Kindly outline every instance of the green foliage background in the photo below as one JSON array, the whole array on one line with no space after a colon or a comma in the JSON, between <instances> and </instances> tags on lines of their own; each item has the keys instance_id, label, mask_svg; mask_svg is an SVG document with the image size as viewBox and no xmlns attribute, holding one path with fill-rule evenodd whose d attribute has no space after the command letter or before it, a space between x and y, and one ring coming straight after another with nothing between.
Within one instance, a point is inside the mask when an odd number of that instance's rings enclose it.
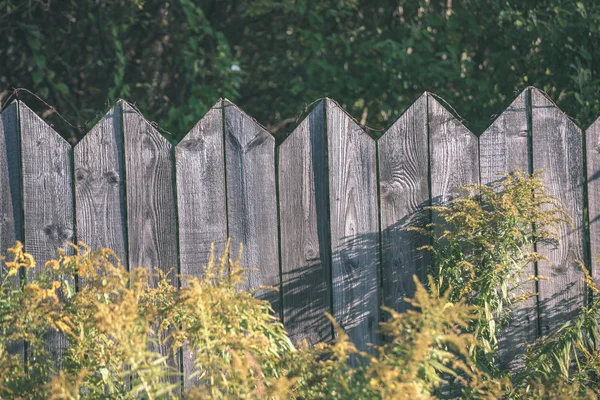
<instances>
[{"instance_id":1,"label":"green foliage background","mask_svg":"<svg viewBox=\"0 0 600 400\"><path fill-rule=\"evenodd\" d=\"M24 87L38 94L75 125L86 128L73 129L64 124L45 104L22 97L62 132L74 140L84 134L107 103L121 97L136 103L145 114L173 134L174 141L183 136L221 96L231 100L280 136L294 128L298 113L310 102L325 95L334 98L364 123L379 129L388 127L424 90L435 92L451 103L475 133L480 133L489 125L491 117L504 109L521 89L531 84L546 91L583 127L587 127L600 113L600 3L596 1L552 0L291 0L287 1L149 0L0 0L0 102L7 102L13 88Z\"/></svg>"}]
</instances>

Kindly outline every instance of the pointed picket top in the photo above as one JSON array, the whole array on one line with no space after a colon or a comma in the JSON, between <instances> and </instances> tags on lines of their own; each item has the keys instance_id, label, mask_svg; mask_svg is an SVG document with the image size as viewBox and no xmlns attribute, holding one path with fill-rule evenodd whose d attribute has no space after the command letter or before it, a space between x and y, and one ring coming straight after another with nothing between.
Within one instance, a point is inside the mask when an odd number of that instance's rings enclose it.
<instances>
[{"instance_id":1,"label":"pointed picket top","mask_svg":"<svg viewBox=\"0 0 600 400\"><path fill-rule=\"evenodd\" d=\"M310 124L310 121L316 118L324 118L324 111L325 104L328 99L320 99L311 105L310 111L304 114L302 119L292 131L283 139L282 144L286 142L288 138L292 136L301 135L307 132L307 125Z\"/></svg>"},{"instance_id":2,"label":"pointed picket top","mask_svg":"<svg viewBox=\"0 0 600 400\"><path fill-rule=\"evenodd\" d=\"M127 265L126 221L124 179L125 175L123 139L122 108L122 101L118 101L74 147L74 164L77 228L78 240L82 241L94 249L107 247L113 250L122 262Z\"/></svg>"},{"instance_id":3,"label":"pointed picket top","mask_svg":"<svg viewBox=\"0 0 600 400\"><path fill-rule=\"evenodd\" d=\"M76 150L78 146L84 146L84 143L88 141L88 136L102 136L108 128L110 124L121 126L123 105L127 102L121 100L117 100L96 124L73 146ZM101 138L99 143L105 144L107 140L115 140L115 138Z\"/></svg>"},{"instance_id":4,"label":"pointed picket top","mask_svg":"<svg viewBox=\"0 0 600 400\"><path fill-rule=\"evenodd\" d=\"M458 114L451 106L450 103L441 98L441 97L430 92L426 92L423 94L427 96L428 106L430 113L430 124L445 124L451 122L455 128L456 133L461 134L469 134L475 137L477 136L469 130L463 123Z\"/></svg>"},{"instance_id":5,"label":"pointed picket top","mask_svg":"<svg viewBox=\"0 0 600 400\"><path fill-rule=\"evenodd\" d=\"M478 138L468 129L443 105L432 95L428 92L428 111L430 152L431 194L433 205L439 205L453 199L458 188L466 184L474 184L479 182L479 167Z\"/></svg>"},{"instance_id":6,"label":"pointed picket top","mask_svg":"<svg viewBox=\"0 0 600 400\"><path fill-rule=\"evenodd\" d=\"M427 110L427 92L416 100L394 123L378 141L379 182L381 213L382 282L385 306L401 312L406 310L407 304L404 299L413 297L415 292L414 274L423 279L429 260L428 253L417 250L428 243L423 235L409 229L413 227L425 227L430 221L429 212L424 212L424 207L429 206L428 157Z\"/></svg>"},{"instance_id":7,"label":"pointed picket top","mask_svg":"<svg viewBox=\"0 0 600 400\"><path fill-rule=\"evenodd\" d=\"M329 171L329 198L332 257L332 293L334 318L347 333L360 350L371 351L367 343L378 343L377 325L379 320L380 298L380 290L378 278L379 264L379 232L378 221L376 141L346 112L333 100L327 99L326 107L328 163Z\"/></svg>"},{"instance_id":8,"label":"pointed picket top","mask_svg":"<svg viewBox=\"0 0 600 400\"><path fill-rule=\"evenodd\" d=\"M555 111L552 116L552 120L559 121L563 130L570 132L578 132L581 136L582 131L569 115L566 114L555 102L551 100L548 94L537 88L533 87L531 88L532 104L533 108L540 110L544 108L550 109L554 109ZM549 117L549 113L541 113L539 114L545 114L545 118Z\"/></svg>"},{"instance_id":9,"label":"pointed picket top","mask_svg":"<svg viewBox=\"0 0 600 400\"><path fill-rule=\"evenodd\" d=\"M135 108L127 102L120 100L122 107L123 124L125 137L132 134L132 130L141 134L149 135L164 143L167 147L172 148L172 143L158 131L148 119ZM138 129L129 129L131 124L135 124L145 126L146 130Z\"/></svg>"},{"instance_id":10,"label":"pointed picket top","mask_svg":"<svg viewBox=\"0 0 600 400\"><path fill-rule=\"evenodd\" d=\"M186 134L177 144L175 147L179 149L184 149L191 151L202 151L204 148L204 138L218 133L215 129L207 129L207 127L211 127L214 125L212 121L214 120L216 115L222 116L223 100L219 99L193 127ZM218 131L222 133L222 128Z\"/></svg>"},{"instance_id":11,"label":"pointed picket top","mask_svg":"<svg viewBox=\"0 0 600 400\"><path fill-rule=\"evenodd\" d=\"M326 183L328 179L325 154L325 101L321 99L280 146L278 154L278 165L281 247L282 291L284 324L293 342L298 343L305 340L311 345L332 339L332 328L324 313L331 313L330 304L331 293L330 280L331 259L330 248L327 238L329 233Z\"/></svg>"},{"instance_id":12,"label":"pointed picket top","mask_svg":"<svg viewBox=\"0 0 600 400\"><path fill-rule=\"evenodd\" d=\"M406 117L409 115L416 109L426 108L427 103L427 99L429 94L428 92L424 92L406 109L403 111L385 131L380 138L380 141L388 132L396 129L398 125L402 125L406 119L411 117Z\"/></svg>"},{"instance_id":13,"label":"pointed picket top","mask_svg":"<svg viewBox=\"0 0 600 400\"><path fill-rule=\"evenodd\" d=\"M216 253L222 252L227 238L225 184L222 103L220 99L197 123L175 147L179 219L181 274L202 276L198 266L207 262L211 245L214 241Z\"/></svg>"},{"instance_id":14,"label":"pointed picket top","mask_svg":"<svg viewBox=\"0 0 600 400\"><path fill-rule=\"evenodd\" d=\"M223 109L226 116L225 120L227 136L233 147L240 149L242 153L248 152L266 142L275 140L274 136L264 127L253 118L248 115L236 105L227 99L223 99Z\"/></svg>"},{"instance_id":15,"label":"pointed picket top","mask_svg":"<svg viewBox=\"0 0 600 400\"><path fill-rule=\"evenodd\" d=\"M65 146L72 147L70 143L55 130L53 126L49 124L45 121L22 101L20 100L16 100L18 103L20 121L27 120L36 127L41 128L45 135L50 135L54 138L52 139L64 144Z\"/></svg>"},{"instance_id":16,"label":"pointed picket top","mask_svg":"<svg viewBox=\"0 0 600 400\"><path fill-rule=\"evenodd\" d=\"M529 136L527 103L527 94L530 89L526 88L515 99L487 129L480 137L481 182L485 184L501 179L501 175L519 170L528 173L530 163L528 146Z\"/></svg>"},{"instance_id":17,"label":"pointed picket top","mask_svg":"<svg viewBox=\"0 0 600 400\"><path fill-rule=\"evenodd\" d=\"M543 243L538 245L538 253L549 258L550 262L542 260L538 263L538 274L550 277L550 281L539 281L539 304L541 333L545 335L576 315L583 302L585 295L585 287L583 283L581 270L577 264L577 260L585 261L584 218L583 136L581 131L571 119L561 110L541 91L535 88L531 90L532 104L532 137L533 171L544 170L541 179L548 192L559 199L562 206L571 218L572 224L564 223L557 226L557 232L560 237L560 246Z\"/></svg>"}]
</instances>

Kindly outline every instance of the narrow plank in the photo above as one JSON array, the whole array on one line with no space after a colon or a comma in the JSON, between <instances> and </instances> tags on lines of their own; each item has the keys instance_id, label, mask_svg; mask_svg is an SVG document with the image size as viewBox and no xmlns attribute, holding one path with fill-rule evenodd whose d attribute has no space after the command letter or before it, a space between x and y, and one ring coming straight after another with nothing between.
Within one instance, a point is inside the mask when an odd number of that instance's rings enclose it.
<instances>
[{"instance_id":1,"label":"narrow plank","mask_svg":"<svg viewBox=\"0 0 600 400\"><path fill-rule=\"evenodd\" d=\"M56 249L61 248L71 255L72 250L66 243L74 240L72 153L72 146L23 103L19 103L23 192L24 224L24 242L25 250L34 256L37 266L28 272L28 280L35 279L44 267L45 262L56 257ZM61 355L69 344L64 334L51 332L46 337L47 349L50 355L49 363L59 363Z\"/></svg>"},{"instance_id":2,"label":"narrow plank","mask_svg":"<svg viewBox=\"0 0 600 400\"><path fill-rule=\"evenodd\" d=\"M325 102L321 101L280 146L278 156L279 173L278 177L280 213L282 273L283 311L285 327L294 343L305 341L310 345L330 340L332 336L332 326L324 314L330 311L331 256L328 237L329 227L327 208L327 176L325 152Z\"/></svg>"},{"instance_id":3,"label":"narrow plank","mask_svg":"<svg viewBox=\"0 0 600 400\"><path fill-rule=\"evenodd\" d=\"M18 102L14 101L4 110L0 116L0 187L3 189L0 193L0 250L4 255L8 248L13 246L17 240L22 241L22 232L23 226L22 215L21 192L20 146L19 133L18 110Z\"/></svg>"},{"instance_id":4,"label":"narrow plank","mask_svg":"<svg viewBox=\"0 0 600 400\"><path fill-rule=\"evenodd\" d=\"M164 272L172 271L169 277L172 284L177 284L178 262L176 206L174 190L174 161L172 145L128 104L123 103L123 127L124 131L128 233L129 265L130 269L141 267L153 270L157 268ZM168 364L180 370L178 357L168 354L167 343L152 348L168 358ZM153 278L151 284L156 285L157 279ZM174 383L179 379L174 377L170 380Z\"/></svg>"},{"instance_id":5,"label":"narrow plank","mask_svg":"<svg viewBox=\"0 0 600 400\"><path fill-rule=\"evenodd\" d=\"M400 312L407 310L407 303L403 300L414 295L415 287L413 279L414 274L423 281L425 269L429 264L429 254L418 248L430 242L425 236L408 229L416 226L424 228L430 220L429 213L424 211L424 207L429 205L427 115L427 95L422 95L387 131L378 142L379 158L382 249L382 280L385 306Z\"/></svg>"},{"instance_id":6,"label":"narrow plank","mask_svg":"<svg viewBox=\"0 0 600 400\"><path fill-rule=\"evenodd\" d=\"M191 130L175 148L177 182L181 273L186 275L201 276L200 267L208 261L211 243L215 243L215 252L222 252L227 239L227 227L224 152L221 102L219 101L209 111Z\"/></svg>"},{"instance_id":7,"label":"narrow plank","mask_svg":"<svg viewBox=\"0 0 600 400\"><path fill-rule=\"evenodd\" d=\"M428 107L430 138L431 189L432 203L438 205L446 203L456 197L456 189L466 184L474 184L479 183L479 167L478 144L477 138L459 121L436 100L432 95L428 95ZM435 215L433 222L436 223Z\"/></svg>"},{"instance_id":8,"label":"narrow plank","mask_svg":"<svg viewBox=\"0 0 600 400\"><path fill-rule=\"evenodd\" d=\"M526 88L479 138L480 146L481 184L488 184L502 179L502 175L518 171L529 172L528 132L529 133L526 102ZM501 366L513 369L519 366L517 356L523 353L526 347L526 343L533 343L537 336L537 295L517 304L513 309L510 324L503 330L499 338L499 360ZM529 281L524 283L514 291L516 296L526 292L531 293L536 293L536 287L535 282ZM521 278L523 282L528 278L535 275L535 267L533 263L528 265Z\"/></svg>"},{"instance_id":9,"label":"narrow plank","mask_svg":"<svg viewBox=\"0 0 600 400\"><path fill-rule=\"evenodd\" d=\"M327 126L330 204L332 260L333 302L334 317L339 325L346 331L359 350L370 351L369 343L378 343L377 332L379 317L380 298L379 285L379 237L376 166L376 142L333 101L327 99Z\"/></svg>"},{"instance_id":10,"label":"narrow plank","mask_svg":"<svg viewBox=\"0 0 600 400\"><path fill-rule=\"evenodd\" d=\"M588 203L590 244L592 257L591 264L591 273L596 282L600 282L600 184L600 117L586 131L586 142Z\"/></svg>"},{"instance_id":11,"label":"narrow plank","mask_svg":"<svg viewBox=\"0 0 600 400\"><path fill-rule=\"evenodd\" d=\"M543 261L538 263L538 273L551 279L551 281L540 281L538 286L540 299L539 305L541 333L545 335L573 317L583 304L585 291L580 268L576 265L575 260L584 261L583 225L583 185L582 134L580 130L571 120L537 89L532 89L532 130L533 170L546 170L541 179L550 193L560 199L573 221L573 227L563 223L559 229L560 245L550 244L539 245L537 249L539 253L548 257L551 263Z\"/></svg>"},{"instance_id":12,"label":"narrow plank","mask_svg":"<svg viewBox=\"0 0 600 400\"><path fill-rule=\"evenodd\" d=\"M201 266L206 264L210 253L211 243L215 243L215 252L222 253L227 239L227 225L223 134L222 105L220 100L192 129L175 148L179 232L180 262L181 275L202 277ZM199 377L190 377L196 371L192 357L193 353L188 347L183 348L183 357L184 387L188 389L198 384ZM181 283L185 285L185 280Z\"/></svg>"},{"instance_id":13,"label":"narrow plank","mask_svg":"<svg viewBox=\"0 0 600 400\"><path fill-rule=\"evenodd\" d=\"M126 267L127 263L127 224L126 215L124 158L121 102L118 102L74 148L75 186L77 226L78 241L84 242L93 250L108 248L114 251Z\"/></svg>"},{"instance_id":14,"label":"narrow plank","mask_svg":"<svg viewBox=\"0 0 600 400\"><path fill-rule=\"evenodd\" d=\"M271 135L236 106L225 99L224 103L225 121L225 136L227 175L228 217L229 231L233 251L241 242L244 247L242 262L245 267L250 268L246 289L255 290L262 286L280 287L279 255L278 250L277 213L275 171L275 141ZM271 290L257 292L258 297L270 301L276 314L280 315L280 293Z\"/></svg>"},{"instance_id":15,"label":"narrow plank","mask_svg":"<svg viewBox=\"0 0 600 400\"><path fill-rule=\"evenodd\" d=\"M14 101L0 114L0 188L3 188L0 192L0 250L2 254L6 254L6 250L14 245L17 240L23 241L22 232L23 226L21 194L20 145L18 115L18 102ZM23 342L10 343L8 349L11 354L20 356L22 361L24 357L24 347ZM3 279L4 268L0 268L0 279ZM18 276L16 276L14 289L18 287Z\"/></svg>"}]
</instances>

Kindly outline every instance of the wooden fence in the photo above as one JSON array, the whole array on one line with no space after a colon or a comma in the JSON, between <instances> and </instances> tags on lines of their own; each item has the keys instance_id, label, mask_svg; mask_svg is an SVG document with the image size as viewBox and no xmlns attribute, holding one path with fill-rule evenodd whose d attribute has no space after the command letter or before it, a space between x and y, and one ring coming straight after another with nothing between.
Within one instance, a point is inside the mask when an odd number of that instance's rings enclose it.
<instances>
[{"instance_id":1,"label":"wooden fence","mask_svg":"<svg viewBox=\"0 0 600 400\"><path fill-rule=\"evenodd\" d=\"M573 218L574 226L560 226L561 246L539 246L538 250L553 262L539 262L538 273L553 280L530 284L539 295L523 304L502 340L511 349L504 358L508 361L523 348L522 342L549 332L571 317L585 300L585 289L575 260L589 261L600 245L600 121L583 132L538 89L526 88L479 138L470 132L431 94L425 93L376 141L331 99L320 100L290 136L277 146L273 136L228 100L219 101L175 147L126 102L119 101L77 145L73 147L20 101L13 102L0 115L0 248L5 249L20 239L42 267L66 241L83 241L93 248L110 247L129 268L157 266L166 270L174 267L183 274L200 275L200 265L206 262L211 241L220 252L228 236L233 244L244 243L243 263L257 270L250 272L248 288L276 285L282 290L262 295L272 302L294 340L306 339L311 343L332 339L332 327L323 314L330 311L362 351L378 340L377 325L382 318L381 305L404 311L403 298L414 292L413 273L422 276L428 262L427 253L416 249L427 241L407 227L430 222L422 207L451 200L454 189L462 184L495 181L500 173L546 169L543 179L552 194L560 198ZM63 337L52 336L50 346L58 352L66 345ZM595 278L600 274L596 261L591 267ZM186 373L191 362L186 359L182 368Z\"/></svg>"}]
</instances>

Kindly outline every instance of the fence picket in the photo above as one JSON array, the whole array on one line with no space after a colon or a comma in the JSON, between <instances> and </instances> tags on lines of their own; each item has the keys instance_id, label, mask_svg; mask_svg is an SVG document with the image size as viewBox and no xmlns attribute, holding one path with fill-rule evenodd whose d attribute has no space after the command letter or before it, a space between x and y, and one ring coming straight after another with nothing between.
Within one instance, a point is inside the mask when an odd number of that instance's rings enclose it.
<instances>
[{"instance_id":1,"label":"fence picket","mask_svg":"<svg viewBox=\"0 0 600 400\"><path fill-rule=\"evenodd\" d=\"M481 184L488 184L502 179L501 175L518 171L529 172L529 135L527 101L527 88L510 105L479 138L480 146ZM499 357L501 364L516 367L516 356L524 352L526 343L533 343L537 336L537 296L531 296L526 300L516 305L509 325L503 331L499 339L499 347L502 351ZM536 293L536 286L534 281L528 281L519 286L518 293ZM529 264L523 274L522 280L535 275L535 264Z\"/></svg>"},{"instance_id":2,"label":"fence picket","mask_svg":"<svg viewBox=\"0 0 600 400\"><path fill-rule=\"evenodd\" d=\"M479 183L479 168L478 145L477 137L471 133L468 129L439 103L432 95L428 95L428 108L430 137L431 193L433 205L443 204L455 198L457 188L466 184L474 184ZM435 214L432 221L436 223Z\"/></svg>"},{"instance_id":3,"label":"fence picket","mask_svg":"<svg viewBox=\"0 0 600 400\"><path fill-rule=\"evenodd\" d=\"M13 101L0 115L0 188L3 188L0 192L0 250L4 255L8 248L14 246L16 240L23 242L23 216L21 194L20 148L18 112L19 102ZM10 354L19 355L22 361L24 357L24 342L20 342L10 343L8 350ZM4 268L0 266L0 280L2 277ZM13 288L17 288L18 284Z\"/></svg>"},{"instance_id":4,"label":"fence picket","mask_svg":"<svg viewBox=\"0 0 600 400\"><path fill-rule=\"evenodd\" d=\"M280 286L279 254L278 247L278 225L275 174L275 138L233 104L225 99L224 103L225 121L225 141L226 151L229 234L231 238L232 248L235 254L238 244L243 243L244 247L242 258L244 266L250 268L246 289L257 289L262 286ZM280 314L280 293L272 290L258 292L259 297L270 301L276 314Z\"/></svg>"},{"instance_id":5,"label":"fence picket","mask_svg":"<svg viewBox=\"0 0 600 400\"><path fill-rule=\"evenodd\" d=\"M325 311L331 313L330 306L331 258L328 238L329 226L327 207L327 172L325 164L325 102L321 101L281 145L278 152L281 238L283 313L285 325L293 341L297 343L306 340L310 345L332 339L332 327L325 315Z\"/></svg>"},{"instance_id":6,"label":"fence picket","mask_svg":"<svg viewBox=\"0 0 600 400\"><path fill-rule=\"evenodd\" d=\"M74 148L75 186L77 225L77 238L88 245L92 249L109 248L114 251L124 265L127 266L127 238L126 234L127 224L126 216L125 183L122 116L121 102L118 102Z\"/></svg>"},{"instance_id":7,"label":"fence picket","mask_svg":"<svg viewBox=\"0 0 600 400\"><path fill-rule=\"evenodd\" d=\"M173 285L177 284L178 263L176 207L174 188L174 167L172 145L138 113L128 103L123 103L123 127L124 131L128 230L129 268L143 267L153 271L157 268L164 272L172 271L168 278ZM157 344L154 350L168 357L169 364L179 370L179 360L170 353L166 342L162 345ZM156 285L157 278L151 278L152 285ZM172 376L171 381L175 382L179 379Z\"/></svg>"},{"instance_id":8,"label":"fence picket","mask_svg":"<svg viewBox=\"0 0 600 400\"><path fill-rule=\"evenodd\" d=\"M332 257L333 309L335 320L346 332L359 350L370 351L369 343L374 344L378 342L377 332L379 320L380 297L379 271L380 263L376 163L376 142L333 101L327 100L327 126L331 235Z\"/></svg>"},{"instance_id":9,"label":"fence picket","mask_svg":"<svg viewBox=\"0 0 600 400\"><path fill-rule=\"evenodd\" d=\"M202 277L201 266L208 262L211 243L215 244L215 257L223 251L227 238L227 227L223 133L222 105L220 100L192 129L175 148L180 254L180 270L182 275ZM196 369L192 357L193 352L184 346L183 355L184 388L193 387L200 378L191 376ZM181 285L186 284L185 279Z\"/></svg>"},{"instance_id":10,"label":"fence picket","mask_svg":"<svg viewBox=\"0 0 600 400\"><path fill-rule=\"evenodd\" d=\"M560 200L572 219L573 225L562 223L559 230L560 245L550 244L540 244L537 249L539 253L550 258L550 263L542 260L538 264L538 273L551 279L539 281L539 305L541 333L545 335L575 315L584 302L585 290L581 279L582 273L576 261L584 261L583 226L583 165L582 134L579 128L540 91L532 89L532 130L533 170L545 170L542 180L549 192Z\"/></svg>"},{"instance_id":11,"label":"fence picket","mask_svg":"<svg viewBox=\"0 0 600 400\"><path fill-rule=\"evenodd\" d=\"M24 220L24 242L25 250L33 255L37 265L34 269L29 271L28 278L37 276L44 267L45 262L56 257L56 250L62 248L70 255L73 249L65 243L74 241L73 195L72 146L23 103L19 103L19 115L21 131L21 148ZM64 334L52 331L45 338L46 345L52 361L58 362L61 355L68 346L68 341Z\"/></svg>"},{"instance_id":12,"label":"fence picket","mask_svg":"<svg viewBox=\"0 0 600 400\"><path fill-rule=\"evenodd\" d=\"M380 185L382 249L382 279L384 298L384 305L400 312L405 311L407 307L404 298L413 297L415 289L413 278L414 274L422 281L425 275L425 270L429 263L429 253L418 248L430 242L425 236L408 228L415 226L423 226L429 222L429 213L423 209L429 204L427 111L427 95L422 95L385 133L378 143Z\"/></svg>"}]
</instances>

